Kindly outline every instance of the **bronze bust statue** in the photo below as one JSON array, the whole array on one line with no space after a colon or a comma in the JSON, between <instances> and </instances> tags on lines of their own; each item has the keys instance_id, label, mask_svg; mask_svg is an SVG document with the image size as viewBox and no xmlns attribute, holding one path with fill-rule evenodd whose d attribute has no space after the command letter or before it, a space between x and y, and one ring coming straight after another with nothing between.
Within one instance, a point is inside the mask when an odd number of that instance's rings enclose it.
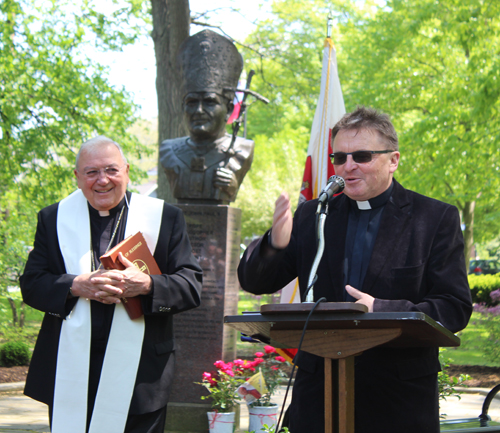
<instances>
[{"instance_id":1,"label":"bronze bust statue","mask_svg":"<svg viewBox=\"0 0 500 433\"><path fill-rule=\"evenodd\" d=\"M235 200L241 183L252 163L254 147L253 141L238 137L231 146L231 136L226 133L226 123L233 110L234 90L237 86L239 77L243 68L243 60L233 43L229 39L209 30L204 30L186 39L181 46L178 58L183 78L183 102L184 117L189 130L189 136L163 141L160 146L160 160L171 186L173 194L179 203L218 204L227 204Z\"/></svg>"}]
</instances>

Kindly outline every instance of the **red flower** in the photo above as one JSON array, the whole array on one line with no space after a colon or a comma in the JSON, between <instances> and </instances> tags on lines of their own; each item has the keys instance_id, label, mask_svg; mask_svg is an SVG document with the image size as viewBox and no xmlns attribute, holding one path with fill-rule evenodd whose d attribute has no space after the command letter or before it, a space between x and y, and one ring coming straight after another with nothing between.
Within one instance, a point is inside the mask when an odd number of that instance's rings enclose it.
<instances>
[{"instance_id":1,"label":"red flower","mask_svg":"<svg viewBox=\"0 0 500 433\"><path fill-rule=\"evenodd\" d=\"M221 360L219 360L214 363L214 366L219 369L223 369L224 368L226 364Z\"/></svg>"},{"instance_id":2,"label":"red flower","mask_svg":"<svg viewBox=\"0 0 500 433\"><path fill-rule=\"evenodd\" d=\"M276 356L275 359L277 361L282 362L286 362L286 359L284 357L280 356Z\"/></svg>"},{"instance_id":3,"label":"red flower","mask_svg":"<svg viewBox=\"0 0 500 433\"><path fill-rule=\"evenodd\" d=\"M255 355L255 357L260 358L264 357L266 355L262 352L256 352Z\"/></svg>"},{"instance_id":4,"label":"red flower","mask_svg":"<svg viewBox=\"0 0 500 433\"><path fill-rule=\"evenodd\" d=\"M232 369L225 369L223 370L222 371L222 372L232 377L234 377L234 373Z\"/></svg>"},{"instance_id":5,"label":"red flower","mask_svg":"<svg viewBox=\"0 0 500 433\"><path fill-rule=\"evenodd\" d=\"M275 353L276 351L276 349L274 347L267 345L263 347L265 348L264 349L267 355L268 354Z\"/></svg>"},{"instance_id":6,"label":"red flower","mask_svg":"<svg viewBox=\"0 0 500 433\"><path fill-rule=\"evenodd\" d=\"M259 358L255 358L254 362L255 366L256 366L264 362L265 360L261 357L257 357Z\"/></svg>"},{"instance_id":7,"label":"red flower","mask_svg":"<svg viewBox=\"0 0 500 433\"><path fill-rule=\"evenodd\" d=\"M217 383L215 379L213 378L211 373L205 372L203 374L203 380L209 382L212 387L217 385Z\"/></svg>"}]
</instances>

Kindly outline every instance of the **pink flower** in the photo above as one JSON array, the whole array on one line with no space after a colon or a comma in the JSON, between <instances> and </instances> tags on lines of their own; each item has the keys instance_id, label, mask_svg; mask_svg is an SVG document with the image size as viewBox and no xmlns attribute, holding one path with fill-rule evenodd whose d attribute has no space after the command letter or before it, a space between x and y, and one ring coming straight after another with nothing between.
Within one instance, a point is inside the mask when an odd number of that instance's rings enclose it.
<instances>
[{"instance_id":1,"label":"pink flower","mask_svg":"<svg viewBox=\"0 0 500 433\"><path fill-rule=\"evenodd\" d=\"M219 369L223 369L224 368L226 364L221 360L219 360L214 363L214 366Z\"/></svg>"},{"instance_id":2,"label":"pink flower","mask_svg":"<svg viewBox=\"0 0 500 433\"><path fill-rule=\"evenodd\" d=\"M259 358L255 358L254 362L255 366L256 366L264 362L264 359L261 357L257 357Z\"/></svg>"},{"instance_id":3,"label":"pink flower","mask_svg":"<svg viewBox=\"0 0 500 433\"><path fill-rule=\"evenodd\" d=\"M500 289L495 290L490 293L490 298L494 301L499 302L500 300Z\"/></svg>"},{"instance_id":4,"label":"pink flower","mask_svg":"<svg viewBox=\"0 0 500 433\"><path fill-rule=\"evenodd\" d=\"M255 355L255 357L260 358L264 357L266 355L262 352L256 352Z\"/></svg>"},{"instance_id":5,"label":"pink flower","mask_svg":"<svg viewBox=\"0 0 500 433\"><path fill-rule=\"evenodd\" d=\"M212 376L212 374L208 372L204 372L203 375L203 380L209 382L211 386L216 386L217 382L216 381Z\"/></svg>"},{"instance_id":6,"label":"pink flower","mask_svg":"<svg viewBox=\"0 0 500 433\"><path fill-rule=\"evenodd\" d=\"M245 363L246 362L241 359L238 359L234 360L234 365L240 367L244 367Z\"/></svg>"},{"instance_id":7,"label":"pink flower","mask_svg":"<svg viewBox=\"0 0 500 433\"><path fill-rule=\"evenodd\" d=\"M223 370L222 371L222 372L232 377L234 377L234 373L232 369L225 369Z\"/></svg>"},{"instance_id":8,"label":"pink flower","mask_svg":"<svg viewBox=\"0 0 500 433\"><path fill-rule=\"evenodd\" d=\"M267 345L263 347L265 348L264 349L267 355L268 354L275 353L276 351L276 349L274 347Z\"/></svg>"},{"instance_id":9,"label":"pink flower","mask_svg":"<svg viewBox=\"0 0 500 433\"><path fill-rule=\"evenodd\" d=\"M282 362L286 362L286 359L284 357L280 356L276 356L275 359L277 361Z\"/></svg>"}]
</instances>

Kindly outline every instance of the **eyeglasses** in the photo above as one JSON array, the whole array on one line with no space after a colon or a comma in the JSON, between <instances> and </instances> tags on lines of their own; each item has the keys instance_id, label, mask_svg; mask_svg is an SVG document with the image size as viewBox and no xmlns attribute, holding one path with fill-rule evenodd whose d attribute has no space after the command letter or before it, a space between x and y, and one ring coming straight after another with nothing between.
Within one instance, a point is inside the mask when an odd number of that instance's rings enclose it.
<instances>
[{"instance_id":1,"label":"eyeglasses","mask_svg":"<svg viewBox=\"0 0 500 433\"><path fill-rule=\"evenodd\" d=\"M330 158L333 165L342 165L346 163L347 159L347 155L352 155L353 161L356 163L367 163L371 161L373 157L373 154L381 154L394 152L394 150L382 150L376 151L360 150L362 151L348 152L350 153L340 152L336 152L329 155Z\"/></svg>"},{"instance_id":2,"label":"eyeglasses","mask_svg":"<svg viewBox=\"0 0 500 433\"><path fill-rule=\"evenodd\" d=\"M101 172L103 172L105 176L109 179L115 178L119 175L121 170L126 166L124 165L120 167L107 167L103 169L89 169L84 171L83 175L86 179L93 180L100 178Z\"/></svg>"}]
</instances>

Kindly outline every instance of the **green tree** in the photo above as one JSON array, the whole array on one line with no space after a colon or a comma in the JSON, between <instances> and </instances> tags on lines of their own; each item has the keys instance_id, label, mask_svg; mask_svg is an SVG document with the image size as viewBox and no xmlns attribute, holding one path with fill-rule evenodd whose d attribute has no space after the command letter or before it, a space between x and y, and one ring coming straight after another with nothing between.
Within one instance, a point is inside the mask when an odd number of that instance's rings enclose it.
<instances>
[{"instance_id":1,"label":"green tree","mask_svg":"<svg viewBox=\"0 0 500 433\"><path fill-rule=\"evenodd\" d=\"M500 4L486 0L459 2L455 0L394 0L381 3L333 2L328 5L318 0L275 0L272 8L273 18L262 22L245 43L251 48L246 54L247 62L261 73L255 79L259 92L270 98L274 104L250 115L249 136L255 131L268 139L278 136L287 129L310 128L319 87L321 46L325 33L326 19L330 11L335 17L333 40L336 44L340 79L348 112L360 104L376 107L390 114L399 133L402 158L396 177L407 187L459 207L465 225L466 257L470 255L474 237L479 241L489 240L497 234L500 222L496 202L499 184L500 152L497 143L500 127L498 109L500 89L498 85L500 61L497 48L499 42ZM299 154L307 149L307 140L295 143ZM276 158L277 170L286 170L287 166ZM260 171L260 163L257 159L251 171Z\"/></svg>"},{"instance_id":2,"label":"green tree","mask_svg":"<svg viewBox=\"0 0 500 433\"><path fill-rule=\"evenodd\" d=\"M258 236L271 226L275 200L282 191L286 191L295 205L298 201L312 122L320 89L323 45L326 33L325 28L327 9L324 2L275 1L272 6L273 17L258 23L256 30L248 37L242 50L247 70L254 69L257 73L252 82L252 88L270 100L268 105L256 104L248 109L248 137L255 140L255 155L251 170L244 181L235 204L243 209L242 233L244 237Z\"/></svg>"},{"instance_id":3,"label":"green tree","mask_svg":"<svg viewBox=\"0 0 500 433\"><path fill-rule=\"evenodd\" d=\"M398 175L407 187L455 205L460 209L465 227L466 257L468 258L473 245L474 227L477 239L486 240L498 232L498 221L491 218L500 184L500 153L497 143L500 130L499 99L500 93L498 84L500 63L497 46L500 40L500 3L478 0L463 2L453 0L427 1L393 0L366 13L362 11L341 24L342 39L340 56L343 66L342 70L349 83L345 99L350 106L360 103L375 106L391 114L400 133L402 159Z\"/></svg>"},{"instance_id":4,"label":"green tree","mask_svg":"<svg viewBox=\"0 0 500 433\"><path fill-rule=\"evenodd\" d=\"M132 0L120 6L116 1L111 12L98 10L98 3L91 1L76 2L49 0L42 2L31 0L0 0L0 158L4 162L0 174L0 274L0 296L8 298L7 285L15 285L33 237L37 210L62 198L75 188L73 169L75 153L82 142L96 135L105 134L120 142L129 155L138 157L146 150L127 129L136 120L136 109L127 93L122 89L114 89L105 78L106 69L91 60L88 54L91 50L118 50L124 44L133 42L139 31L139 25L145 14L143 1ZM142 175L133 169L132 177L137 180Z\"/></svg>"}]
</instances>

